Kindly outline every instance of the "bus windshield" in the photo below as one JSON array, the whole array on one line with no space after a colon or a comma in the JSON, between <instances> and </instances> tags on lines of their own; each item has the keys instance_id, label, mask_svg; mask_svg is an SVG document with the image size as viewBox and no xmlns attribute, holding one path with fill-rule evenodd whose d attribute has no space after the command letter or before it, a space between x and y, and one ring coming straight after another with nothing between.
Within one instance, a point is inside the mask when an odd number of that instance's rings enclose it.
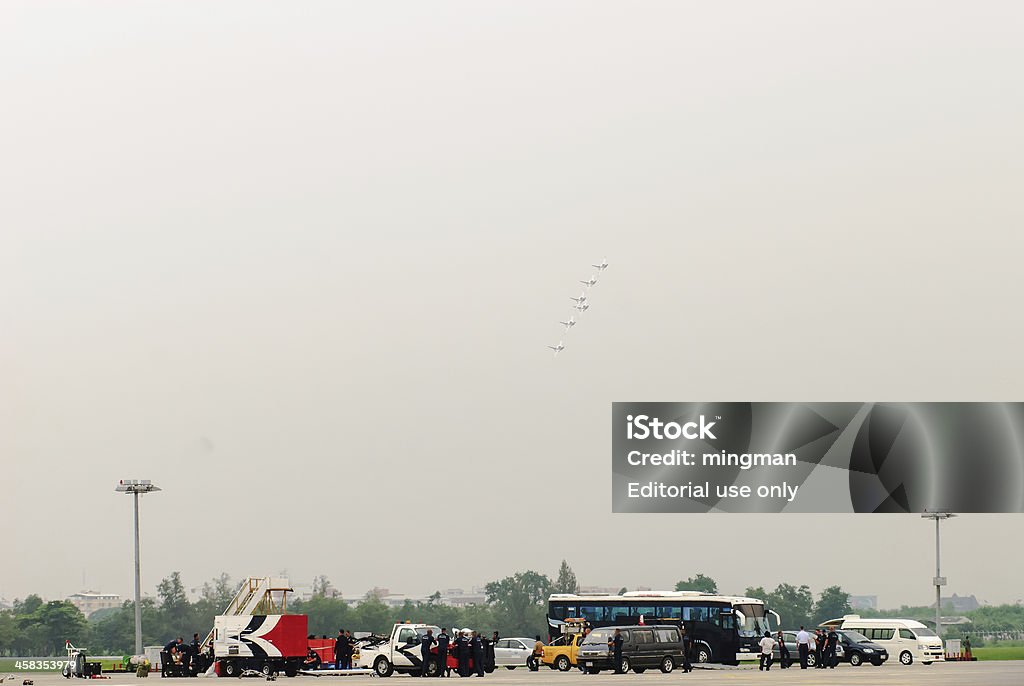
<instances>
[{"instance_id":1,"label":"bus windshield","mask_svg":"<svg viewBox=\"0 0 1024 686\"><path fill-rule=\"evenodd\" d=\"M771 631L767 619L764 614L764 607L760 605L743 604L745 605L736 605L735 609L740 611L744 615L742 625L737 623L738 634L742 637L750 638L752 637L763 636L766 631Z\"/></svg>"}]
</instances>

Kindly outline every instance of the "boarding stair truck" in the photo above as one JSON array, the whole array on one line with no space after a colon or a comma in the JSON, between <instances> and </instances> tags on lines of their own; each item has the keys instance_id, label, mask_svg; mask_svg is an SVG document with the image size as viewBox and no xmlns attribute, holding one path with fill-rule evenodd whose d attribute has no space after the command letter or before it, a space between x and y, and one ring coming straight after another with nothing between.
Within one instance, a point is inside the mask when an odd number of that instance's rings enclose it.
<instances>
[{"instance_id":1,"label":"boarding stair truck","mask_svg":"<svg viewBox=\"0 0 1024 686\"><path fill-rule=\"evenodd\" d=\"M395 624L389 637L382 637L377 641L369 641L359 647L359 657L354 666L362 668L370 668L379 677L389 677L394 673L407 674L419 676L422 670L421 637L425 635L428 629L432 629L435 639L440 632L440 627L426 624L401 623ZM438 676L447 664L447 659L443 662L437 654L437 647L433 646L427 672L428 676Z\"/></svg>"},{"instance_id":2,"label":"boarding stair truck","mask_svg":"<svg viewBox=\"0 0 1024 686\"><path fill-rule=\"evenodd\" d=\"M250 671L269 677L282 673L290 677L297 675L308 650L307 637L308 619L306 615L287 615L287 594L292 591L287 578L278 577L248 577L223 613L214 618L214 627L204 643L204 652L212 663L206 673L226 677L236 677Z\"/></svg>"}]
</instances>

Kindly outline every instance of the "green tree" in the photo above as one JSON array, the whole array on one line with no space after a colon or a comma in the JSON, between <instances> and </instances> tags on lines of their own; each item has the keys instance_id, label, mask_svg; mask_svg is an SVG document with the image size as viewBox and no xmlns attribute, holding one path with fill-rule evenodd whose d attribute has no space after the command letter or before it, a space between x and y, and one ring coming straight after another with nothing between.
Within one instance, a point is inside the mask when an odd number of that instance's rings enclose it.
<instances>
[{"instance_id":1,"label":"green tree","mask_svg":"<svg viewBox=\"0 0 1024 686\"><path fill-rule=\"evenodd\" d=\"M699 572L698 574L683 581L676 582L675 591L698 591L708 593L718 593L717 584L714 579Z\"/></svg>"},{"instance_id":2,"label":"green tree","mask_svg":"<svg viewBox=\"0 0 1024 686\"><path fill-rule=\"evenodd\" d=\"M814 623L820 623L830 619L839 618L851 612L851 607L849 603L849 594L845 592L838 586L831 586L824 589L820 594L817 602L814 607Z\"/></svg>"},{"instance_id":3,"label":"green tree","mask_svg":"<svg viewBox=\"0 0 1024 686\"><path fill-rule=\"evenodd\" d=\"M493 604L509 625L508 632L528 636L543 632L545 610L544 603L550 594L552 586L550 579L545 575L529 570L489 583L485 586L487 602Z\"/></svg>"},{"instance_id":4,"label":"green tree","mask_svg":"<svg viewBox=\"0 0 1024 686\"><path fill-rule=\"evenodd\" d=\"M89 624L78 608L66 601L51 601L38 607L32 614L21 617L19 623L19 630L31 639L33 655L46 656L57 655L64 651L65 641L69 640L73 643L84 645L89 637Z\"/></svg>"},{"instance_id":5,"label":"green tree","mask_svg":"<svg viewBox=\"0 0 1024 686\"><path fill-rule=\"evenodd\" d=\"M552 590L556 593L578 593L579 589L577 578L571 567L568 564L563 558L559 571L557 579Z\"/></svg>"},{"instance_id":6,"label":"green tree","mask_svg":"<svg viewBox=\"0 0 1024 686\"><path fill-rule=\"evenodd\" d=\"M394 616L386 604L375 595L371 595L358 604L353 614L353 625L364 631L379 633L389 632L395 620Z\"/></svg>"}]
</instances>

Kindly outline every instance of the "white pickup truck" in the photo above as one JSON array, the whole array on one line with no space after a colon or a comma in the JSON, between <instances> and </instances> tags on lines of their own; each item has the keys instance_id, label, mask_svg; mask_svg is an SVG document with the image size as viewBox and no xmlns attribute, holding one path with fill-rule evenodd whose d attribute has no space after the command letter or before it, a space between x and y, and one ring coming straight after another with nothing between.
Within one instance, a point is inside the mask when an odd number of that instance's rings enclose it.
<instances>
[{"instance_id":1,"label":"white pickup truck","mask_svg":"<svg viewBox=\"0 0 1024 686\"><path fill-rule=\"evenodd\" d=\"M440 632L440 628L432 625L404 623L394 625L390 637L367 641L360 644L358 650L359 656L355 667L372 669L378 677L389 677L395 672L419 676L422 670L421 641L428 629L432 629L435 639ZM437 676L442 668L442 662L437 655L437 649L434 645L428 667L428 676Z\"/></svg>"}]
</instances>

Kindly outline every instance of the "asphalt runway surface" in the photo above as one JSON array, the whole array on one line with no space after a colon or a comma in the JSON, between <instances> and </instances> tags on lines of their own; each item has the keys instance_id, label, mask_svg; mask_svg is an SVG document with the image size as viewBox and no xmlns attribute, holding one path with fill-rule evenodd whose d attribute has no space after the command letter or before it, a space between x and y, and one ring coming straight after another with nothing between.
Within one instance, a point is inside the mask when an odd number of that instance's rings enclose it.
<instances>
[{"instance_id":1,"label":"asphalt runway surface","mask_svg":"<svg viewBox=\"0 0 1024 686\"><path fill-rule=\"evenodd\" d=\"M678 670L667 675L653 669L641 675L634 674L618 675L614 674L584 675L576 671L562 673L546 669L534 673L521 668L512 671L501 669L481 679L467 678L470 682L481 681L498 686L542 685L567 686L608 686L612 684L639 686L649 682L655 686L659 684L721 684L732 686L799 683L803 686L843 686L848 685L883 686L1021 686L1024 682L1024 661L1005 661L902 666L896 664L879 667L842 665L833 670L795 669L781 670L774 666L770 672L760 672L755 668L695 669L690 674ZM377 686L401 686L415 677L397 675L384 679L363 675L346 676L298 676L293 679L278 677L273 686L339 686L343 684L364 684L371 680ZM158 675L151 675L144 681L132 675L111 675L110 679L94 680L95 686L139 686L165 680L168 686L183 686L203 684L210 686L226 686L228 679L163 679ZM74 682L54 674L35 674L23 672L15 675L7 674L2 686L21 686L24 679L31 679L35 686L68 686ZM256 686L267 680L257 677L241 679L245 683ZM460 677L451 677L450 682L458 681Z\"/></svg>"}]
</instances>

